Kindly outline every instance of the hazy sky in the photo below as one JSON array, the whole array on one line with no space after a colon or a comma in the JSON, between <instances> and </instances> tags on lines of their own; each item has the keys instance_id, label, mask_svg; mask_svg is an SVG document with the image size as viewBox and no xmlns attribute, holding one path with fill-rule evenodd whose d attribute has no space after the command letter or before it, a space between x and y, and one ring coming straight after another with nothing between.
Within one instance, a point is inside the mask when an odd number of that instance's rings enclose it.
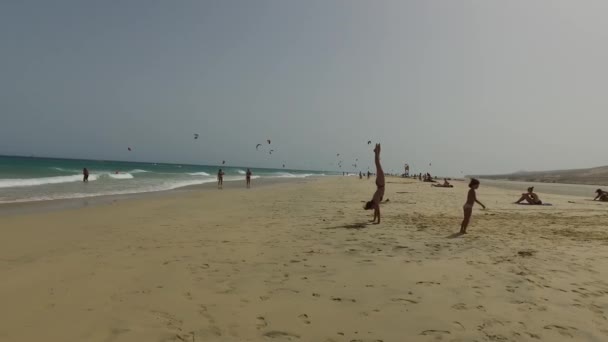
<instances>
[{"instance_id":1,"label":"hazy sky","mask_svg":"<svg viewBox=\"0 0 608 342\"><path fill-rule=\"evenodd\" d=\"M406 160L415 169L439 174L490 173L607 165L608 93L608 1L381 1L301 1L221 0L211 1L47 1L7 0L0 2L0 154L11 154L207 164L222 162L242 166L279 166L285 161L291 168L335 169L336 153L341 153L347 166L359 157L363 171L374 161L368 140L383 142L384 169L400 170ZM255 152L255 144L270 138L276 151L272 156Z\"/></svg>"}]
</instances>

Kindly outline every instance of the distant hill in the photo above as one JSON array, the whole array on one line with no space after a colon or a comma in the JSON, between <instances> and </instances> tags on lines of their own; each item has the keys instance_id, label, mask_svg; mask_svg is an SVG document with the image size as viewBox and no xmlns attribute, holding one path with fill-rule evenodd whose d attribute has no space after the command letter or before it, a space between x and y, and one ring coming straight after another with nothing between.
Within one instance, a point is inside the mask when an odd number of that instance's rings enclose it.
<instances>
[{"instance_id":1,"label":"distant hill","mask_svg":"<svg viewBox=\"0 0 608 342\"><path fill-rule=\"evenodd\" d=\"M580 184L608 185L608 166L599 167L584 169L563 170L545 171L522 171L510 174L494 175L478 175L474 177L486 179L536 182L557 183Z\"/></svg>"}]
</instances>

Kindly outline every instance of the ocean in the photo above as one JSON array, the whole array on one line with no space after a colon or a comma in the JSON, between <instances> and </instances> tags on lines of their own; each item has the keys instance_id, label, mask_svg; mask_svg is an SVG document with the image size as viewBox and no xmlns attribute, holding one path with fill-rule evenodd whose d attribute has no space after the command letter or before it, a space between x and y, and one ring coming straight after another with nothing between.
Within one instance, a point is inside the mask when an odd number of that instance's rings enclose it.
<instances>
[{"instance_id":1,"label":"ocean","mask_svg":"<svg viewBox=\"0 0 608 342\"><path fill-rule=\"evenodd\" d=\"M224 182L244 181L246 168L242 167L168 164L164 163L151 163L65 159L0 156L0 203L24 202L112 195L142 193L169 190L187 186L216 182L216 174L220 167L225 173ZM327 172L277 169L250 168L253 174L252 179L267 178L304 178L314 176L325 176ZM90 172L89 183L83 183L82 171L85 166Z\"/></svg>"}]
</instances>

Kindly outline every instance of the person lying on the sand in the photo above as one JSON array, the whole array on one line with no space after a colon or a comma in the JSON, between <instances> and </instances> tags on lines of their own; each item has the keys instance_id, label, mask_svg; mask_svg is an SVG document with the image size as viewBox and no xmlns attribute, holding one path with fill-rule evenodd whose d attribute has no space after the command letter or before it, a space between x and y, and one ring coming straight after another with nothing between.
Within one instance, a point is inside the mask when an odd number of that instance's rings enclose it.
<instances>
[{"instance_id":1,"label":"person lying on the sand","mask_svg":"<svg viewBox=\"0 0 608 342\"><path fill-rule=\"evenodd\" d=\"M379 224L381 219L380 214L380 204L382 201L385 191L385 180L384 173L382 167L380 163L380 159L381 145L377 143L374 150L375 155L376 175L376 181L377 189L373 196L371 201L366 202L364 209L369 210L374 209L374 217L372 222L375 222L377 218L377 224Z\"/></svg>"},{"instance_id":2,"label":"person lying on the sand","mask_svg":"<svg viewBox=\"0 0 608 342\"><path fill-rule=\"evenodd\" d=\"M538 195L533 192L534 188L535 187L530 187L526 190L528 191L527 193L523 193L519 200L514 203L518 204L525 200L529 203L527 204L536 205L542 205L542 201L540 199Z\"/></svg>"},{"instance_id":3,"label":"person lying on the sand","mask_svg":"<svg viewBox=\"0 0 608 342\"><path fill-rule=\"evenodd\" d=\"M442 184L433 184L430 186L437 187L442 187L451 188L454 186L450 184L447 180L447 179L444 178L444 183Z\"/></svg>"},{"instance_id":4,"label":"person lying on the sand","mask_svg":"<svg viewBox=\"0 0 608 342\"><path fill-rule=\"evenodd\" d=\"M604 191L601 189L597 189L596 192L597 196L593 199L595 200L604 201L608 202L608 192Z\"/></svg>"}]
</instances>

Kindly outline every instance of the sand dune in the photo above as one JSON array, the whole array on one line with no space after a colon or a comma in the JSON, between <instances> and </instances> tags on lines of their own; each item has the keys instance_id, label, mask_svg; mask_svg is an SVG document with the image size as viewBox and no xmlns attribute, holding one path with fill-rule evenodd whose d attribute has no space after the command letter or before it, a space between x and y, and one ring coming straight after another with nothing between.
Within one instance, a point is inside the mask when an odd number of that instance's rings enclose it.
<instances>
[{"instance_id":1,"label":"sand dune","mask_svg":"<svg viewBox=\"0 0 608 342\"><path fill-rule=\"evenodd\" d=\"M1 341L428 341L608 341L608 205L560 195L542 195L553 207L516 206L509 203L520 193L481 186L478 196L490 210L475 210L468 236L457 236L467 185L457 182L454 189L431 188L427 183L388 178L382 225L368 225L372 213L360 209L374 190L373 182L348 177L333 177L245 190L205 191L115 202L77 210L0 217L3 238L0 242Z\"/></svg>"},{"instance_id":2,"label":"sand dune","mask_svg":"<svg viewBox=\"0 0 608 342\"><path fill-rule=\"evenodd\" d=\"M523 171L510 174L496 175L479 175L475 177L487 179L496 179L518 181L537 182L556 183L579 184L604 185L608 185L608 166L603 166L594 168L582 169L546 171L539 171L529 172Z\"/></svg>"}]
</instances>

